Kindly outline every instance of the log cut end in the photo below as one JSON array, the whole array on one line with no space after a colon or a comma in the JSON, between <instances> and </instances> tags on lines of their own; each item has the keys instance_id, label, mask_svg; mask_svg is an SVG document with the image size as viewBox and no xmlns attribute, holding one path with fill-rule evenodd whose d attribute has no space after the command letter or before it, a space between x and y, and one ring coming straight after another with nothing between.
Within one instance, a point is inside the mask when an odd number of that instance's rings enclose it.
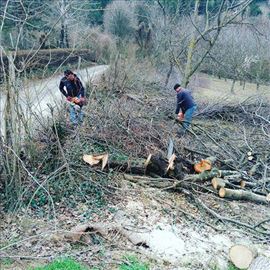
<instances>
[{"instance_id":1,"label":"log cut end","mask_svg":"<svg viewBox=\"0 0 270 270\"><path fill-rule=\"evenodd\" d=\"M211 170L212 166L211 161L204 159L202 159L199 163L195 164L194 167L195 172L200 173L202 172Z\"/></svg>"},{"instance_id":2,"label":"log cut end","mask_svg":"<svg viewBox=\"0 0 270 270\"><path fill-rule=\"evenodd\" d=\"M230 260L231 260L234 265L240 269L246 269L249 267L255 256L254 252L249 248L243 245L236 245L232 247L231 246L229 253Z\"/></svg>"},{"instance_id":3,"label":"log cut end","mask_svg":"<svg viewBox=\"0 0 270 270\"><path fill-rule=\"evenodd\" d=\"M245 188L246 185L246 181L242 180L240 182L240 186L241 188Z\"/></svg>"},{"instance_id":4,"label":"log cut end","mask_svg":"<svg viewBox=\"0 0 270 270\"><path fill-rule=\"evenodd\" d=\"M226 190L223 186L222 188L220 188L219 192L219 196L222 198L224 198L226 194Z\"/></svg>"},{"instance_id":5,"label":"log cut end","mask_svg":"<svg viewBox=\"0 0 270 270\"><path fill-rule=\"evenodd\" d=\"M215 190L220 190L218 189L223 188L225 187L225 183L223 179L216 177L215 176L212 180L212 185Z\"/></svg>"}]
</instances>

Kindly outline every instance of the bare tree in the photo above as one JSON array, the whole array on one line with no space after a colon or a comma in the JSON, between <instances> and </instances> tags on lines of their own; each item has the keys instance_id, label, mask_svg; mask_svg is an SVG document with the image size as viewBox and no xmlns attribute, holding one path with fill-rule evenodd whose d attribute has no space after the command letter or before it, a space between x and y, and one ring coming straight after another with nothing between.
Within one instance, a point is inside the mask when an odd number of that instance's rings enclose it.
<instances>
[{"instance_id":1,"label":"bare tree","mask_svg":"<svg viewBox=\"0 0 270 270\"><path fill-rule=\"evenodd\" d=\"M206 56L209 54L216 42L218 37L223 29L227 26L231 24L241 23L242 18L241 14L248 6L253 0L249 0L234 2L236 1L230 2L225 0L221 1L221 2L216 12L209 12L209 0L206 1L205 7L206 13L203 19L201 21L198 14L198 6L201 1L197 0L196 3L193 15L192 14L191 19L194 29L194 31L191 37L189 42L187 58L183 80L183 85L186 86L189 82L191 76L193 75L203 62ZM204 47L199 57L194 62L194 52L196 48L198 48L199 43L203 43Z\"/></svg>"},{"instance_id":2,"label":"bare tree","mask_svg":"<svg viewBox=\"0 0 270 270\"><path fill-rule=\"evenodd\" d=\"M234 92L234 87L237 80L242 84L243 89L245 89L245 82L253 82L257 84L257 88L261 84L269 83L270 77L269 78L270 66L269 67L270 57L268 48L269 44L268 32L266 30L268 25L264 22L263 18L256 21L256 28L250 27L250 24L236 25L232 25L222 31L215 45L204 64L202 70L208 73L224 78L232 79L232 84L231 91Z\"/></svg>"},{"instance_id":3,"label":"bare tree","mask_svg":"<svg viewBox=\"0 0 270 270\"><path fill-rule=\"evenodd\" d=\"M131 3L127 1L115 1L108 5L108 6L105 12L104 17L104 25L105 31L106 31L117 37L122 40L131 38L132 40L134 37L135 30L137 26L137 22L136 17L134 13L134 5Z\"/></svg>"},{"instance_id":4,"label":"bare tree","mask_svg":"<svg viewBox=\"0 0 270 270\"><path fill-rule=\"evenodd\" d=\"M254 0L234 1L229 1L223 0L216 4L214 9L209 0L203 2L196 0L194 4L193 11L178 18L178 23L175 18L177 14L170 17L169 19L165 8L160 1L156 1L161 8L164 18L164 29L166 29L169 47L170 55L170 61L173 66L177 66L179 71L183 74L182 79L182 84L184 87L188 85L190 79L194 73L198 70L205 59L210 53L223 29L232 24L239 24L243 23L243 18L242 13L249 5ZM185 22L181 31L171 29L171 23L174 19L176 25L182 20ZM175 37L178 38L178 43L175 42ZM176 45L176 44L178 44L178 49Z\"/></svg>"},{"instance_id":5,"label":"bare tree","mask_svg":"<svg viewBox=\"0 0 270 270\"><path fill-rule=\"evenodd\" d=\"M236 26L232 26L225 29L220 35L217 41L215 46L209 55L209 60L205 67L205 71L211 73L211 70L220 77L232 79L231 92L234 93L234 89L236 81L240 80L244 83L248 78L248 72L250 63L254 58L255 60L256 42L255 38L252 34L252 30L243 25L242 27Z\"/></svg>"},{"instance_id":6,"label":"bare tree","mask_svg":"<svg viewBox=\"0 0 270 270\"><path fill-rule=\"evenodd\" d=\"M1 169L5 176L2 183L5 190L5 197L8 198L8 204L16 203L22 191L23 187L27 181L36 181L36 178L31 177L23 159L30 161L32 157L36 155L38 150L35 148L34 135L35 130L34 125L38 123L42 126L47 120L42 118L41 97L37 98L36 91L47 95L43 88L44 86L35 88L33 83L28 78L29 72L34 71L38 64L42 66L42 73L48 79L49 72L48 67L53 60L60 64L56 67L55 73L59 71L67 59L66 55L62 58L58 59L59 53L64 50L55 50L58 54L55 59L52 58L53 50L41 51L45 41L49 41L51 37L59 39L59 32L60 26L64 24L64 47L72 45L75 50L75 45L79 47L78 42L83 39L76 40L76 36L70 44L70 34L67 38L66 26L71 22L78 22L72 24L73 30L77 27L82 27L79 16L76 17L78 10L69 10L74 1L69 1L64 8L62 14L50 12L52 7L47 6L44 2L44 13L35 15L43 18L45 20L50 18L50 23L46 24L47 30L41 41L38 39L32 38L27 46L27 51L22 52L21 49L26 48L22 44L21 40L23 35L28 31L30 36L31 31L26 26L30 23L28 20L33 11L26 8L24 4L30 2L18 1L25 12L25 16L20 18L19 28L10 37L11 42L8 42L7 37L4 30L9 26L13 29L11 22L16 22L17 18L13 16L9 13L10 7L15 1L7 0L3 6L1 4L0 44L1 78L3 82L0 86L0 105L1 123L0 121L1 153L0 159ZM51 109L52 114L57 112L58 105ZM54 125L49 119L46 126ZM36 57L41 54L45 59ZM33 85L29 91L29 84ZM68 11L70 16L65 17ZM65 4L63 0L60 4ZM39 59L42 63L37 63ZM49 62L44 64L44 60ZM40 110L39 114L36 110Z\"/></svg>"}]
</instances>

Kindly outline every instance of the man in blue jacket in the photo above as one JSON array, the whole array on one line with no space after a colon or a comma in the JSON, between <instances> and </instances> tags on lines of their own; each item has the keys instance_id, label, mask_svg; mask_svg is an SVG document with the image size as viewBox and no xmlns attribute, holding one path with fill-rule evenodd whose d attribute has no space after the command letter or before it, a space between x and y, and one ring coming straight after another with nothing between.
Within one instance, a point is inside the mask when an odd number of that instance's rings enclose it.
<instances>
[{"instance_id":1,"label":"man in blue jacket","mask_svg":"<svg viewBox=\"0 0 270 270\"><path fill-rule=\"evenodd\" d=\"M183 122L182 123L183 128L179 133L179 135L183 135L190 125L194 113L197 107L195 102L194 102L193 98L190 93L187 89L182 88L180 84L175 84L174 89L176 91L177 95L177 104L175 113L178 115L178 119Z\"/></svg>"},{"instance_id":2,"label":"man in blue jacket","mask_svg":"<svg viewBox=\"0 0 270 270\"><path fill-rule=\"evenodd\" d=\"M70 121L74 126L76 126L83 121L83 112L82 108L85 103L85 90L79 78L71 70L67 70L64 72L64 76L61 80L60 83L59 88L61 92L66 98L67 102L69 103Z\"/></svg>"}]
</instances>

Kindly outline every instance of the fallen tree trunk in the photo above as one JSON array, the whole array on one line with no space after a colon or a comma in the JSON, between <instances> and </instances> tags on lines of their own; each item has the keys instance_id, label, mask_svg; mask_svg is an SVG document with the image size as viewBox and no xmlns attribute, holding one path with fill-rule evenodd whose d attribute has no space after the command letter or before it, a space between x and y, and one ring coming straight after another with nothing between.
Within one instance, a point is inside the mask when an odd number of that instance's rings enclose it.
<instances>
[{"instance_id":1,"label":"fallen tree trunk","mask_svg":"<svg viewBox=\"0 0 270 270\"><path fill-rule=\"evenodd\" d=\"M133 182L143 183L153 187L160 187L160 182L162 182L161 184L162 188L173 186L176 188L185 186L190 185L190 186L195 182L208 180L212 178L221 174L222 173L216 168L211 171L205 171L199 174L194 175L190 175L184 178L183 180L179 181L179 179L173 180L175 179L167 178L153 178L131 175L125 175L125 178Z\"/></svg>"},{"instance_id":2,"label":"fallen tree trunk","mask_svg":"<svg viewBox=\"0 0 270 270\"><path fill-rule=\"evenodd\" d=\"M172 165L167 159L163 158L161 154L156 155L150 155L147 160L143 159L138 159L131 161L119 162L121 161L109 161L109 168L117 170L121 172L130 173L140 175L157 175L163 177L167 177L165 176L171 177L177 179L183 179L185 173L190 173L193 169L193 164L190 162L182 158L176 157Z\"/></svg>"},{"instance_id":3,"label":"fallen tree trunk","mask_svg":"<svg viewBox=\"0 0 270 270\"><path fill-rule=\"evenodd\" d=\"M131 173L140 175L144 175L146 171L146 169L145 164L144 166L145 160L143 159L138 159L140 160L132 161L121 162L119 161L109 161L109 168L116 170L120 172Z\"/></svg>"},{"instance_id":4,"label":"fallen tree trunk","mask_svg":"<svg viewBox=\"0 0 270 270\"><path fill-rule=\"evenodd\" d=\"M148 186L166 189L172 189L185 188L189 189L190 187L198 182L203 182L205 181L213 178L219 176L219 177L223 175L223 171L221 171L216 168L215 168L210 171L205 171L199 174L191 175L189 175L182 180L177 179L165 178L152 178L144 176L129 175L125 174L125 179L138 183L142 185L146 185ZM227 171L224 172L227 173Z\"/></svg>"},{"instance_id":5,"label":"fallen tree trunk","mask_svg":"<svg viewBox=\"0 0 270 270\"><path fill-rule=\"evenodd\" d=\"M243 190L234 190L222 187L219 191L219 196L223 198L227 198L237 200L246 200L260 203L269 204L269 200L268 200L267 196L265 196L259 195L249 191Z\"/></svg>"},{"instance_id":6,"label":"fallen tree trunk","mask_svg":"<svg viewBox=\"0 0 270 270\"><path fill-rule=\"evenodd\" d=\"M247 179L240 174L233 174L231 175L226 176L225 175L224 180L234 184L239 184L242 188L246 187L250 187L253 188L257 186L257 184L252 182L246 181L249 179Z\"/></svg>"},{"instance_id":7,"label":"fallen tree trunk","mask_svg":"<svg viewBox=\"0 0 270 270\"><path fill-rule=\"evenodd\" d=\"M211 179L215 177L223 177L227 175L229 175L235 173L234 171L218 170L220 169L214 168L210 171L203 171L202 173L193 175L190 175L183 180L195 181L193 182L200 181L205 181Z\"/></svg>"},{"instance_id":8,"label":"fallen tree trunk","mask_svg":"<svg viewBox=\"0 0 270 270\"><path fill-rule=\"evenodd\" d=\"M73 242L77 242L81 240L82 237L90 233L97 233L104 237L104 238L108 238L110 232L114 231L119 233L125 237L132 243L135 245L140 246L142 245L147 246L145 239L143 239L142 234L138 233L128 230L125 228L120 224L110 223L112 224L100 223L91 223L89 224L76 226L69 232L65 235L65 237Z\"/></svg>"}]
</instances>

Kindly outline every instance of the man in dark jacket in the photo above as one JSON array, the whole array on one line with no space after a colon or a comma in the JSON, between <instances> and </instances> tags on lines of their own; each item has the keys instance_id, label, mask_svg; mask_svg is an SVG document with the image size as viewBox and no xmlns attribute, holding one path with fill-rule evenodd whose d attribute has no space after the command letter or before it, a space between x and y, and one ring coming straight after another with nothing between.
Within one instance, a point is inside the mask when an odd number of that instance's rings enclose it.
<instances>
[{"instance_id":1,"label":"man in dark jacket","mask_svg":"<svg viewBox=\"0 0 270 270\"><path fill-rule=\"evenodd\" d=\"M178 119L182 121L182 123L183 129L178 133L184 133L188 128L192 120L193 115L197 107L195 102L194 102L193 98L190 93L187 89L182 88L180 84L175 84L174 89L176 91L177 95L177 104L175 113L178 115Z\"/></svg>"},{"instance_id":2,"label":"man in dark jacket","mask_svg":"<svg viewBox=\"0 0 270 270\"><path fill-rule=\"evenodd\" d=\"M83 121L83 112L82 108L85 103L85 91L81 81L80 80L71 70L67 70L64 72L64 76L61 80L60 83L59 88L61 92L66 98L67 102L69 103L70 121L73 125L77 125Z\"/></svg>"}]
</instances>

